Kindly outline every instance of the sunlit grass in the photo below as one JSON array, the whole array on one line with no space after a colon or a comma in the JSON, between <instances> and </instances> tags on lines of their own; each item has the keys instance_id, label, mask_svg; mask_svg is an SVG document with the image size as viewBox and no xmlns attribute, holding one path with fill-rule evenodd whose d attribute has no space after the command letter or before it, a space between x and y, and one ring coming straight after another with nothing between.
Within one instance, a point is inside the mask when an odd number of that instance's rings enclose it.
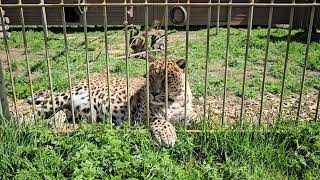
<instances>
[{"instance_id":1,"label":"sunlit grass","mask_svg":"<svg viewBox=\"0 0 320 180\"><path fill-rule=\"evenodd\" d=\"M261 87L265 52L267 29L257 28L252 31L250 42L246 90L246 95L250 97L255 97L259 95L261 91ZM189 56L189 62L188 66L189 78L193 93L196 97L203 96L204 90L206 46L206 30L190 31ZM280 94L285 56L287 29L272 29L267 70L266 91L275 94ZM209 72L208 77L208 95L221 95L223 91L223 80L226 40L226 28L221 28L217 36L214 27L210 32ZM228 84L227 89L230 92L237 95L241 95L243 70L246 39L246 29L238 29L232 28L230 40ZM44 50L43 33L38 29L29 29L27 33L29 56L31 67L33 81L35 90L48 89L48 77L46 60L44 56ZM301 78L305 53L306 34L301 30L293 30L292 35L292 40L290 48L285 93L287 95L299 92ZM63 34L58 27L49 31L49 54L52 70L53 84L54 90L59 91L67 89L68 85L66 62ZM23 43L22 34L19 29L13 29L9 43L11 50L14 71L18 98L24 98L30 95L30 91L28 85L28 76L25 59L23 53ZM84 43L84 34L74 29L68 29L68 42L69 52L68 57L70 61L72 78L74 83L86 77L86 67ZM90 29L88 36L88 55L90 63L90 72L106 72L106 65L104 49L104 33L98 29ZM125 60L116 58L124 55L124 31L118 30L112 30L108 31L110 70L113 76L125 76ZM320 65L319 61L320 57L320 41L314 38L310 46L305 85L305 90L320 87ZM178 31L169 35L168 50L168 54L169 58L184 58L185 54L185 32ZM129 63L129 73L130 77L141 76L145 73L145 60L131 59ZM164 57L164 51L153 55L162 58ZM4 48L3 43L1 41L0 48ZM10 78L6 70L6 79ZM11 93L10 87L8 84L8 88Z\"/></svg>"},{"instance_id":2,"label":"sunlit grass","mask_svg":"<svg viewBox=\"0 0 320 180\"><path fill-rule=\"evenodd\" d=\"M110 130L108 124L97 124L93 125L83 124L80 130L73 133L59 134L54 134L52 130L40 124L16 128L14 121L4 121L0 122L0 178L5 179L53 179L59 178L96 179L102 178L121 179L133 178L140 179L150 178L165 179L202 179L206 177L213 179L221 178L228 179L318 179L320 172L319 167L320 163L320 123L298 124L289 122L277 124L274 128L269 127L259 128L246 125L221 128L216 127L213 131L205 133L189 133L182 131L178 131L178 140L175 147L170 149L162 148L155 144L150 131L118 131Z\"/></svg>"}]
</instances>

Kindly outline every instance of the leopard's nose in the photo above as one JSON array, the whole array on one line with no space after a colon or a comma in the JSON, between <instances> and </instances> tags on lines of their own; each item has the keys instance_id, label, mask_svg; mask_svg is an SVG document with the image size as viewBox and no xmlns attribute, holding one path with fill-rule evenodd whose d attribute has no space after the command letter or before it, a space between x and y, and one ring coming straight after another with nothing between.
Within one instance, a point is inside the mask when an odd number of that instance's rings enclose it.
<instances>
[{"instance_id":1,"label":"leopard's nose","mask_svg":"<svg viewBox=\"0 0 320 180\"><path fill-rule=\"evenodd\" d=\"M151 92L151 95L155 97L161 93L158 92Z\"/></svg>"}]
</instances>

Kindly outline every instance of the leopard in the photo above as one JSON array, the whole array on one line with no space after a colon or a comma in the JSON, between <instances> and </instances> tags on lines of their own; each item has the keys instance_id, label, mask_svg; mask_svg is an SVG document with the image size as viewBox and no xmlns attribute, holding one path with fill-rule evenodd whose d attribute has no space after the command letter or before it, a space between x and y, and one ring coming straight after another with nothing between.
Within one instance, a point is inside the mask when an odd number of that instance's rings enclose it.
<instances>
[{"instance_id":1,"label":"leopard","mask_svg":"<svg viewBox=\"0 0 320 180\"><path fill-rule=\"evenodd\" d=\"M156 141L160 146L173 147L177 140L175 125L178 123L183 122L189 125L195 117L192 101L193 98L189 82L185 80L186 63L184 59L172 60L167 60L151 58L149 61L148 76L128 78L115 76L110 76L106 73L93 74L89 80L83 80L69 90L61 93L53 93L53 99L50 93L40 91L33 96L28 98L28 103L34 103L38 114L43 114L47 117L51 116L54 112L65 109L70 112L72 107L77 117L83 117L91 122L101 121L104 117L111 117L114 124L120 124L128 120L129 107L130 105L130 121L149 123L151 130ZM150 79L148 84L146 78ZM149 91L149 98L146 97Z\"/></svg>"}]
</instances>

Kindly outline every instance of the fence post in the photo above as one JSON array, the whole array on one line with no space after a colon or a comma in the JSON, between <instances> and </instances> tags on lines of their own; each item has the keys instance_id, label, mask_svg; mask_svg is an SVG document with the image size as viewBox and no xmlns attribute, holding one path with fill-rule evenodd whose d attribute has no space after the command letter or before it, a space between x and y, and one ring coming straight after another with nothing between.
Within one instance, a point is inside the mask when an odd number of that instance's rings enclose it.
<instances>
[{"instance_id":1,"label":"fence post","mask_svg":"<svg viewBox=\"0 0 320 180\"><path fill-rule=\"evenodd\" d=\"M1 109L0 107L1 112L0 110L0 115L3 116L8 119L10 118L9 113L9 109L8 102L6 94L5 86L5 82L3 72L3 66L1 58L0 61L0 101Z\"/></svg>"}]
</instances>

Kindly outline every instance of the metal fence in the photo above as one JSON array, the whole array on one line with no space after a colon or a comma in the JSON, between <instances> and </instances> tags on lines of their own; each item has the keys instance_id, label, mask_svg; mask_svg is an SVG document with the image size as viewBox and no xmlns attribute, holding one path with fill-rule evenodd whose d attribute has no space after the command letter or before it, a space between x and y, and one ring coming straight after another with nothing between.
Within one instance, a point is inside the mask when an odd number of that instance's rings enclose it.
<instances>
[{"instance_id":1,"label":"metal fence","mask_svg":"<svg viewBox=\"0 0 320 180\"><path fill-rule=\"evenodd\" d=\"M290 3L276 3L272 0L268 3L256 3L253 1L245 3L233 3L231 0L227 3L214 3L210 0L206 3L191 3L190 0L185 3L169 3L167 0L163 3L151 3L147 0L143 3L135 3L124 1L124 3L110 3L105 0L101 3L66 4L63 0L58 4L46 4L43 0L38 4L23 4L21 0L16 4L0 4L0 11L4 8L20 8L21 25L25 52L25 58L27 66L29 79L29 85L32 98L34 95L28 52L28 44L26 36L26 29L24 21L24 8L37 7L41 9L43 28L45 59L46 59L52 103L54 103L54 98L51 72L50 59L48 53L48 28L46 18L46 9L54 7L62 9L62 16L64 39L64 49L66 57L69 85L69 89L71 98L71 83L68 53L68 46L67 29L64 7L80 7L84 8L93 7L100 7L104 8L104 26L106 71L108 75L108 86L109 106L110 114L112 114L110 106L112 106L110 98L110 73L109 68L110 64L108 54L108 30L107 7L123 7L124 11L125 45L126 76L127 94L127 99L129 99L129 80L128 61L129 57L128 22L128 16L127 11L129 7L139 6L144 7L145 15L145 25L147 28L149 24L148 13L148 8L153 6L165 8L164 28L165 32L165 53L164 58L166 66L165 83L166 81L166 98L165 107L168 107L168 73L167 69L168 57L167 49L168 35L168 15L169 7L178 6L185 6L187 11L187 18L185 26L186 30L185 39L185 54L186 66L188 68L189 54L189 33L190 7L207 7L208 18L206 44L206 62L205 71L204 108L203 116L205 120L207 114L208 64L210 50L209 46L212 8L217 8L218 12L220 7L228 7L227 20L227 38L225 52L225 58L224 81L223 92L222 125L225 121L225 117L227 94L227 85L228 63L230 40L230 25L232 10L235 7L248 7L249 11L244 64L242 85L241 98L241 110L239 120L242 121L244 117L244 104L246 100L245 94L246 90L247 66L248 57L254 12L254 8L269 7L267 34L263 73L263 80L261 86L261 97L260 106L259 125L261 124L261 120L264 101L266 75L268 60L271 29L273 14L273 9L277 7L283 7L290 8L290 18L288 24L288 28L287 43L281 88L281 95L278 116L282 117L283 101L285 86L292 26L295 8L302 7L306 7L311 8L306 45L305 46L305 55L301 80L298 106L296 118L299 119L305 80L306 68L308 60L309 49L316 8L320 8L320 4L314 0L313 3L302 3L296 4L294 0ZM89 63L88 55L87 12L83 12L83 27L85 43L87 78L90 104L92 102L91 98ZM8 40L4 34L4 43L13 94L14 105L16 116L17 112L16 104L17 102L13 71L8 43ZM0 62L0 74L1 102L3 114L9 119L8 104L4 84L2 60ZM318 93L316 112L314 120L318 120L320 95ZM148 48L146 48L146 68L147 77L149 77L148 70ZM6 35L6 30L4 26L4 16L0 13L3 32ZM149 103L147 103L147 124L149 124ZM129 110L128 117L130 127L130 100L127 104ZM188 72L186 67L185 75L185 84L188 80ZM73 105L71 102L73 119L73 123L75 123L74 110ZM146 94L149 94L149 79L145 78L148 89ZM146 43L148 46L148 33L146 30ZM185 120L187 120L186 112L188 107L185 105ZM35 105L33 101L33 110L35 113ZM149 102L149 96L146 96L147 102ZM217 23L217 32L219 27L219 23ZM185 92L185 103L187 94Z\"/></svg>"}]
</instances>

